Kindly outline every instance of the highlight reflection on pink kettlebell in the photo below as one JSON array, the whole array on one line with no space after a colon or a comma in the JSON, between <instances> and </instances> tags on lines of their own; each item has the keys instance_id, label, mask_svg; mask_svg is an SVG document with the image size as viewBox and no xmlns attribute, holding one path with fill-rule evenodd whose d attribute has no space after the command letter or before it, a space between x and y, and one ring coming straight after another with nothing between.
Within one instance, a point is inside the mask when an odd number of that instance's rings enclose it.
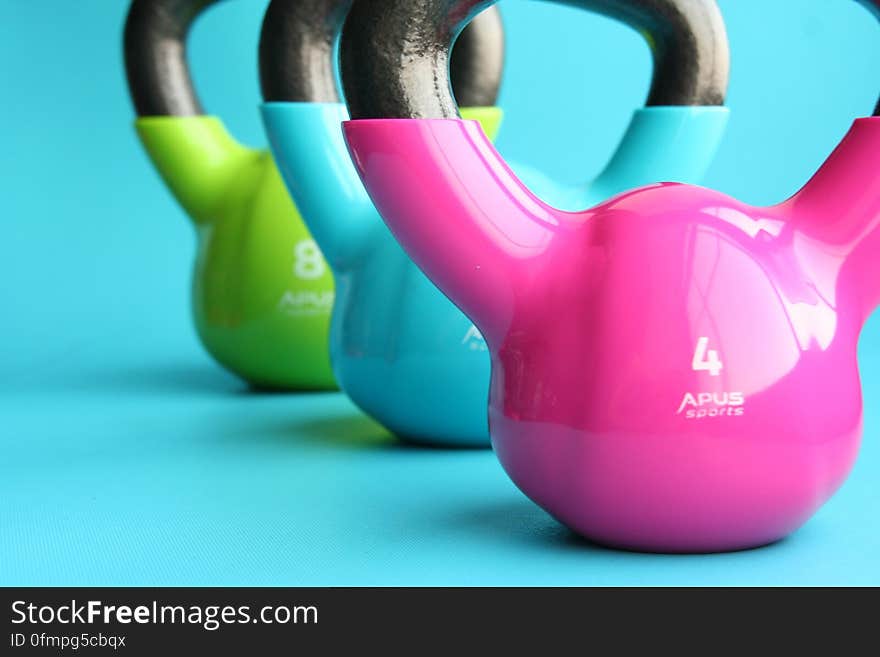
<instances>
[{"instance_id":1,"label":"highlight reflection on pink kettlebell","mask_svg":"<svg viewBox=\"0 0 880 657\"><path fill-rule=\"evenodd\" d=\"M782 538L802 525L841 486L856 457L862 430L862 402L856 352L861 326L880 300L880 116L859 119L814 177L792 198L772 207L752 207L710 189L666 182L626 192L581 213L562 212L543 203L520 183L475 123L459 120L446 80L443 53L470 16L492 4L492 0L388 0L382 3L356 3L340 46L351 121L344 125L350 150L374 202L400 242L432 280L479 326L494 359L489 409L492 442L507 473L529 497L577 532L604 544L651 551L721 551L758 546ZM430 102L409 87L427 75L437 76ZM638 12L652 0L615 1L621 11ZM438 41L413 48L414 40L433 36ZM665 57L663 42L655 44L654 57ZM359 92L368 88L385 90L372 97Z\"/></svg>"}]
</instances>

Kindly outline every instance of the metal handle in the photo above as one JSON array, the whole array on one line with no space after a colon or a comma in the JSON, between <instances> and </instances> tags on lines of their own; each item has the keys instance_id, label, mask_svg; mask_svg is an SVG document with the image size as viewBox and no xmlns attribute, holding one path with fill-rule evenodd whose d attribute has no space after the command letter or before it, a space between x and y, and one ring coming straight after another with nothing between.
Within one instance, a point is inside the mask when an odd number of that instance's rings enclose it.
<instances>
[{"instance_id":1,"label":"metal handle","mask_svg":"<svg viewBox=\"0 0 880 657\"><path fill-rule=\"evenodd\" d=\"M264 20L260 48L260 66L263 97L268 101L307 102L337 102L341 99L336 79L335 45L353 0L273 0L269 6ZM444 59L444 71L450 69L455 96L463 106L489 106L495 104L499 92L504 60L504 36L500 13L494 8L481 14L464 30L453 51L451 64L447 67ZM373 80L377 90L382 88L383 80Z\"/></svg>"},{"instance_id":2,"label":"metal handle","mask_svg":"<svg viewBox=\"0 0 880 657\"><path fill-rule=\"evenodd\" d=\"M476 14L495 4L494 0L356 0L348 16L342 35L340 56L344 90L352 118L454 118L458 116L456 102L450 92L448 58L449 48L461 30ZM714 0L556 0L561 3L599 12L625 22L645 35L653 53L654 75L647 105L720 105L724 102L729 76L729 47L721 14Z\"/></svg>"}]
</instances>

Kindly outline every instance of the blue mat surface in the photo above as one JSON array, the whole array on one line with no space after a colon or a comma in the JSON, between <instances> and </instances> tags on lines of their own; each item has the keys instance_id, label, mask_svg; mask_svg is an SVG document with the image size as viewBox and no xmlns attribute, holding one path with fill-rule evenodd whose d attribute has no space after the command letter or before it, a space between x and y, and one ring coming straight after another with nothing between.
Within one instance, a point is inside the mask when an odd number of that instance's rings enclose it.
<instances>
[{"instance_id":1,"label":"blue mat surface","mask_svg":"<svg viewBox=\"0 0 880 657\"><path fill-rule=\"evenodd\" d=\"M850 481L810 523L784 542L766 548L727 555L673 556L631 554L598 548L574 537L516 490L489 451L458 452L404 447L359 414L341 394L255 395L219 371L182 340L153 335L148 343L132 330L93 337L52 358L3 394L0 484L0 585L178 585L637 584L880 584L880 486L880 372L866 377L866 442ZM879 354L862 349L876 363Z\"/></svg>"}]
</instances>

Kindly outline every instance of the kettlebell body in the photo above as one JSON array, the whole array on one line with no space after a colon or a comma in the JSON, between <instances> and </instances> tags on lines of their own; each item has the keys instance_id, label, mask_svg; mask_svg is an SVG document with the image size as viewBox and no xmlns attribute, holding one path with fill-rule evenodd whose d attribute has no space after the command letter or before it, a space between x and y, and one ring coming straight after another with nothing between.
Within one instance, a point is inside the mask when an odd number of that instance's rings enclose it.
<instances>
[{"instance_id":1,"label":"kettlebell body","mask_svg":"<svg viewBox=\"0 0 880 657\"><path fill-rule=\"evenodd\" d=\"M627 191L582 212L566 212L543 203L518 179L474 123L449 117L352 120L345 127L348 143L363 180L384 219L409 254L481 329L493 358L489 414L493 446L510 477L533 500L577 532L604 544L648 551L703 552L749 548L776 541L800 527L841 485L855 461L862 429L862 403L856 353L861 326L880 300L880 117L860 118L815 176L793 198L773 207L752 207L715 191L689 185L658 183ZM451 12L470 0L445 0ZM352 116L365 114L357 97ZM457 258L447 255L458 244Z\"/></svg>"},{"instance_id":2,"label":"kettlebell body","mask_svg":"<svg viewBox=\"0 0 880 657\"><path fill-rule=\"evenodd\" d=\"M181 51L189 25L201 9L214 3L195 0L134 0L126 27L126 59L130 85L139 116L135 124L138 136L159 173L195 224L199 251L193 272L192 305L196 330L205 348L221 365L256 387L291 389L332 389L336 387L329 361L328 332L334 293L332 274L288 194L270 152L243 147L227 132L219 118L203 115L191 87ZM167 52L168 42L180 46Z\"/></svg>"},{"instance_id":3,"label":"kettlebell body","mask_svg":"<svg viewBox=\"0 0 880 657\"><path fill-rule=\"evenodd\" d=\"M861 119L812 181L791 199L775 207L755 208L708 189L676 184L657 184L619 195L583 213L564 213L540 202L517 180L474 123L439 120L352 121L346 125L348 139L364 180L383 216L404 246L482 330L494 360L489 409L493 445L505 469L523 491L560 520L591 539L617 546L656 551L710 551L746 548L773 542L801 526L842 483L856 458L862 427L862 406L855 348L863 322L880 300L880 176L880 118ZM453 261L440 239L470 246Z\"/></svg>"},{"instance_id":4,"label":"kettlebell body","mask_svg":"<svg viewBox=\"0 0 880 657\"><path fill-rule=\"evenodd\" d=\"M331 331L331 359L339 385L360 408L398 435L413 441L447 445L489 446L486 408L491 364L485 340L478 328L435 287L403 250L382 222L350 161L339 124L349 118L344 105L297 102L267 102L262 109L269 140L291 194L333 269L338 291ZM617 152L602 174L592 183L572 188L557 184L531 169L516 167L521 176L546 199L575 206L598 201L618 191L663 174L682 180L699 180L712 158L728 121L727 108L712 106L676 106L638 110ZM479 119L491 140L497 129L502 113L495 107L465 109L465 117ZM274 2L267 14L267 26L274 7L280 12L272 18L273 25L284 24L290 6ZM263 69L274 70L280 60L263 46ZM459 245L446 238L446 257L457 259ZM280 92L263 94L276 99Z\"/></svg>"}]
</instances>

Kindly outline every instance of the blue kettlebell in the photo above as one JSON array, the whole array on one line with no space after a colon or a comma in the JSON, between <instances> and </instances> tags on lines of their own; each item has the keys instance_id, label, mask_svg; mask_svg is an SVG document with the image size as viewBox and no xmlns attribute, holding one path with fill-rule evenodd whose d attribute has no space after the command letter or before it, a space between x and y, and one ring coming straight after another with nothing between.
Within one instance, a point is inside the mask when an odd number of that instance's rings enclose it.
<instances>
[{"instance_id":1,"label":"blue kettlebell","mask_svg":"<svg viewBox=\"0 0 880 657\"><path fill-rule=\"evenodd\" d=\"M312 0L303 4L272 0L265 16L260 49L261 79L265 101L262 112L271 147L287 185L307 225L332 268L337 288L330 333L331 363L339 385L362 410L402 438L413 442L449 446L490 446L486 408L491 364L486 344L476 327L438 290L410 260L381 220L352 165L340 126L349 117L336 83L335 45L352 0ZM628 188L660 180L693 181L701 177L714 155L726 126L729 111L721 106L728 83L727 38L710 2L705 13L686 13L677 20L664 11L682 0L658 0L649 21L619 9L623 3L597 4L597 9L641 29L654 47L655 73L647 108L637 110L620 146L603 173L589 185L568 189L527 168L513 166L530 187L557 205L586 206ZM503 69L504 41L500 16L494 7L477 16L458 40L449 64L454 92L466 118L479 119L490 138L497 132L502 110L494 106ZM325 42L325 62L291 56L291 39L304 45L314 40L317 25ZM426 84L419 92L433 97L429 76L416 76ZM700 55L699 67L688 58Z\"/></svg>"}]
</instances>

